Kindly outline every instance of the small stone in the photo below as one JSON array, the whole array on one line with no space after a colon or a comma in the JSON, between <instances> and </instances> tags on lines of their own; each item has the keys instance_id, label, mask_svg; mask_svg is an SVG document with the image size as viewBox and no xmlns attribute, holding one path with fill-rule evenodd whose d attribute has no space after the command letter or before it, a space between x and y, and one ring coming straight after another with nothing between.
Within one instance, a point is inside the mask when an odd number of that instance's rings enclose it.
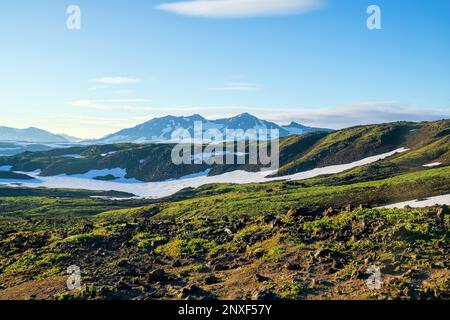
<instances>
[{"instance_id":1,"label":"small stone","mask_svg":"<svg viewBox=\"0 0 450 320\"><path fill-rule=\"evenodd\" d=\"M366 277L365 273L359 270L353 270L352 275L351 273L351 278L354 279L362 279L366 278Z\"/></svg>"},{"instance_id":2,"label":"small stone","mask_svg":"<svg viewBox=\"0 0 450 320\"><path fill-rule=\"evenodd\" d=\"M119 283L117 285L117 289L120 290L127 290L131 289L131 285L124 281L119 281Z\"/></svg>"},{"instance_id":3,"label":"small stone","mask_svg":"<svg viewBox=\"0 0 450 320\"><path fill-rule=\"evenodd\" d=\"M284 269L285 268L288 270L297 270L299 269L298 265L290 264L292 263L288 262L284 265Z\"/></svg>"},{"instance_id":4,"label":"small stone","mask_svg":"<svg viewBox=\"0 0 450 320\"><path fill-rule=\"evenodd\" d=\"M332 253L331 252L329 249L320 249L316 251L314 255L314 259L317 259L328 256Z\"/></svg>"},{"instance_id":5,"label":"small stone","mask_svg":"<svg viewBox=\"0 0 450 320\"><path fill-rule=\"evenodd\" d=\"M323 215L328 217L336 215L337 212L331 207L329 208L328 209L324 211Z\"/></svg>"},{"instance_id":6,"label":"small stone","mask_svg":"<svg viewBox=\"0 0 450 320\"><path fill-rule=\"evenodd\" d=\"M164 276L165 278L165 274L164 270L160 269L156 269L156 270L150 272L147 278L148 281L151 282L157 282L163 280Z\"/></svg>"},{"instance_id":7,"label":"small stone","mask_svg":"<svg viewBox=\"0 0 450 320\"><path fill-rule=\"evenodd\" d=\"M125 268L127 269L131 267L130 263L129 263L128 259L122 259L117 262L117 266L121 268Z\"/></svg>"},{"instance_id":8,"label":"small stone","mask_svg":"<svg viewBox=\"0 0 450 320\"><path fill-rule=\"evenodd\" d=\"M269 280L270 279L266 277L258 274L255 274L256 280L259 282L265 282Z\"/></svg>"},{"instance_id":9,"label":"small stone","mask_svg":"<svg viewBox=\"0 0 450 320\"><path fill-rule=\"evenodd\" d=\"M221 264L216 264L218 265L215 265L212 267L213 271L221 271L228 270L229 268L229 266Z\"/></svg>"},{"instance_id":10,"label":"small stone","mask_svg":"<svg viewBox=\"0 0 450 320\"><path fill-rule=\"evenodd\" d=\"M450 214L450 208L446 205L439 207L436 210L436 219L438 223L443 223L445 220L445 215L446 215Z\"/></svg>"},{"instance_id":11,"label":"small stone","mask_svg":"<svg viewBox=\"0 0 450 320\"><path fill-rule=\"evenodd\" d=\"M258 301L259 300L264 300L273 299L274 297L273 293L265 289L258 289L253 292L252 295L251 299L254 300Z\"/></svg>"},{"instance_id":12,"label":"small stone","mask_svg":"<svg viewBox=\"0 0 450 320\"><path fill-rule=\"evenodd\" d=\"M202 289L195 285L190 285L192 286L188 286L181 289L178 295L178 296L180 299L184 299L193 295L198 294L202 292Z\"/></svg>"},{"instance_id":13,"label":"small stone","mask_svg":"<svg viewBox=\"0 0 450 320\"><path fill-rule=\"evenodd\" d=\"M297 217L301 215L301 213L300 209L296 208L294 208L290 209L287 213L287 216L292 219Z\"/></svg>"},{"instance_id":14,"label":"small stone","mask_svg":"<svg viewBox=\"0 0 450 320\"><path fill-rule=\"evenodd\" d=\"M102 286L98 288L97 289L96 291L98 296L105 296L108 292L109 290L104 286Z\"/></svg>"},{"instance_id":15,"label":"small stone","mask_svg":"<svg viewBox=\"0 0 450 320\"><path fill-rule=\"evenodd\" d=\"M264 249L260 248L257 248L253 253L253 255L257 258L262 258L260 257L264 256L265 252Z\"/></svg>"},{"instance_id":16,"label":"small stone","mask_svg":"<svg viewBox=\"0 0 450 320\"><path fill-rule=\"evenodd\" d=\"M180 299L184 299L188 297L190 293L190 292L189 288L185 287L181 289L178 295L179 300Z\"/></svg>"},{"instance_id":17,"label":"small stone","mask_svg":"<svg viewBox=\"0 0 450 320\"><path fill-rule=\"evenodd\" d=\"M214 284L218 282L219 281L218 278L213 275L211 275L207 276L204 280L204 283L207 285Z\"/></svg>"},{"instance_id":18,"label":"small stone","mask_svg":"<svg viewBox=\"0 0 450 320\"><path fill-rule=\"evenodd\" d=\"M263 219L264 223L269 223L275 219L276 217L272 214L268 214L264 215Z\"/></svg>"},{"instance_id":19,"label":"small stone","mask_svg":"<svg viewBox=\"0 0 450 320\"><path fill-rule=\"evenodd\" d=\"M178 260L174 260L172 263L172 267L175 267L176 268L181 266L182 265L180 261Z\"/></svg>"}]
</instances>

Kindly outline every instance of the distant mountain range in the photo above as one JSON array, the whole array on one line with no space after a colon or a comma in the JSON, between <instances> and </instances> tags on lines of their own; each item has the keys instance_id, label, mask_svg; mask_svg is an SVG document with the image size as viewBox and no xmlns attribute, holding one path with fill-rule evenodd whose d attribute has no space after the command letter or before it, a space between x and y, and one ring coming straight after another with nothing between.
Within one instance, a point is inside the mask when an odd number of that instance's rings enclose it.
<instances>
[{"instance_id":1,"label":"distant mountain range","mask_svg":"<svg viewBox=\"0 0 450 320\"><path fill-rule=\"evenodd\" d=\"M5 142L15 142L38 143L69 143L78 142L82 139L80 139L63 134L54 134L44 130L32 127L25 129L19 129L2 126L0 128L0 141Z\"/></svg>"},{"instance_id":2,"label":"distant mountain range","mask_svg":"<svg viewBox=\"0 0 450 320\"><path fill-rule=\"evenodd\" d=\"M294 134L303 134L311 132L323 131L328 132L333 131L329 129L309 127L293 122L289 125L285 126L281 126L275 123L260 119L248 113L243 113L234 117L215 120L208 120L198 114L187 117L168 116L160 118L155 118L149 121L131 128L124 129L118 132L109 135L94 142L99 143L133 142L137 143L156 141L170 141L173 133L180 129L187 129L193 137L194 125L195 122L201 122L203 131L210 129L218 129L225 137L226 129L240 129L244 130L255 129L255 130L264 129L268 130L273 129L279 130L280 138Z\"/></svg>"},{"instance_id":3,"label":"distant mountain range","mask_svg":"<svg viewBox=\"0 0 450 320\"><path fill-rule=\"evenodd\" d=\"M283 137L295 134L303 134L320 131L328 132L333 131L329 129L309 127L294 122L285 126L281 126L275 123L260 119L248 113L244 113L234 117L215 120L208 120L198 114L186 117L168 116L153 119L144 123L131 128L124 129L100 139L83 141L87 143L97 143L101 144L114 143L134 143L157 142L167 142L171 140L173 133L180 129L187 129L193 137L194 125L195 122L201 122L203 131L210 129L217 129L225 136L227 129L241 129L245 131L251 129L257 130L262 129L268 130L273 129L279 130L280 137ZM40 129L32 127L25 129L19 129L2 126L0 129L0 142L48 143L54 143L58 144L82 142L82 139L63 134L56 134Z\"/></svg>"},{"instance_id":4,"label":"distant mountain range","mask_svg":"<svg viewBox=\"0 0 450 320\"><path fill-rule=\"evenodd\" d=\"M272 176L282 177L320 168L352 163L370 157L391 152L400 149L405 151L366 167L353 170L347 174L339 174L328 180L330 185L336 185L384 179L395 175L450 165L450 119L432 122L399 122L383 124L358 126L331 132L314 132L286 137L280 139L279 161L280 168ZM46 151L21 153L14 156L0 157L0 168L4 171L29 172L40 170L40 176L79 175L90 175L88 179L114 181L125 179L133 179L148 182L162 181L207 173L209 177L239 170L255 172L262 168L263 164L209 164L204 162L200 164L175 164L172 160L173 143L152 143L141 145L130 143L117 144L105 144L75 145L69 148L59 148ZM210 153L204 152L199 155L204 159L210 157ZM440 187L443 193L448 192L448 187L444 184ZM416 185L424 187L420 181Z\"/></svg>"}]
</instances>

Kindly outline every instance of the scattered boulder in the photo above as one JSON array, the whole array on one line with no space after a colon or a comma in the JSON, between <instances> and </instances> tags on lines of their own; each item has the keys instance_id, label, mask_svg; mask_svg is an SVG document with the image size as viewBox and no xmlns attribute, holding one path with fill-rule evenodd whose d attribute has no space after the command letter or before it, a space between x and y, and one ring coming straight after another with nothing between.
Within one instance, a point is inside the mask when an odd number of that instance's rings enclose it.
<instances>
[{"instance_id":1,"label":"scattered boulder","mask_svg":"<svg viewBox=\"0 0 450 320\"><path fill-rule=\"evenodd\" d=\"M363 279L367 278L366 274L363 272L359 270L356 269L352 271L351 275L351 279Z\"/></svg>"},{"instance_id":2,"label":"scattered boulder","mask_svg":"<svg viewBox=\"0 0 450 320\"><path fill-rule=\"evenodd\" d=\"M182 266L182 262L181 264L180 260L177 259L172 262L172 267L173 267L177 268Z\"/></svg>"},{"instance_id":3,"label":"scattered boulder","mask_svg":"<svg viewBox=\"0 0 450 320\"><path fill-rule=\"evenodd\" d=\"M82 229L82 233L89 233L93 231L94 229L94 225L92 223L88 223L84 225Z\"/></svg>"},{"instance_id":4,"label":"scattered boulder","mask_svg":"<svg viewBox=\"0 0 450 320\"><path fill-rule=\"evenodd\" d=\"M259 282L265 282L269 280L269 278L256 273L255 276L256 280Z\"/></svg>"},{"instance_id":5,"label":"scattered boulder","mask_svg":"<svg viewBox=\"0 0 450 320\"><path fill-rule=\"evenodd\" d=\"M214 284L220 281L219 280L219 279L213 275L211 275L207 276L204 280L204 283L207 285Z\"/></svg>"},{"instance_id":6,"label":"scattered boulder","mask_svg":"<svg viewBox=\"0 0 450 320\"><path fill-rule=\"evenodd\" d=\"M129 260L125 258L122 259L121 259L117 262L117 266L124 269L129 269L133 266L129 263Z\"/></svg>"},{"instance_id":7,"label":"scattered boulder","mask_svg":"<svg viewBox=\"0 0 450 320\"><path fill-rule=\"evenodd\" d=\"M445 220L445 215L449 215L450 213L450 208L446 205L442 205L444 206L437 207L436 210L436 221L439 223L443 223Z\"/></svg>"},{"instance_id":8,"label":"scattered boulder","mask_svg":"<svg viewBox=\"0 0 450 320\"><path fill-rule=\"evenodd\" d=\"M189 297L190 292L188 288L186 287L185 287L181 289L178 295L178 298L181 299L187 299L185 298Z\"/></svg>"},{"instance_id":9,"label":"scattered boulder","mask_svg":"<svg viewBox=\"0 0 450 320\"><path fill-rule=\"evenodd\" d=\"M129 290L133 287L128 283L127 284L126 279L122 278L117 284L116 289L119 290Z\"/></svg>"},{"instance_id":10,"label":"scattered boulder","mask_svg":"<svg viewBox=\"0 0 450 320\"><path fill-rule=\"evenodd\" d=\"M276 219L275 215L268 213L269 214L265 214L263 218L263 222L265 223L269 223L273 221L275 219Z\"/></svg>"},{"instance_id":11,"label":"scattered boulder","mask_svg":"<svg viewBox=\"0 0 450 320\"><path fill-rule=\"evenodd\" d=\"M326 249L320 248L322 249L317 250L314 255L313 257L317 260L317 259L326 257L331 255L333 252L332 250Z\"/></svg>"},{"instance_id":12,"label":"scattered boulder","mask_svg":"<svg viewBox=\"0 0 450 320\"><path fill-rule=\"evenodd\" d=\"M251 299L256 301L261 300L270 300L275 298L275 296L272 292L267 289L260 288L262 289L260 289L255 290L252 294Z\"/></svg>"},{"instance_id":13,"label":"scattered boulder","mask_svg":"<svg viewBox=\"0 0 450 320\"><path fill-rule=\"evenodd\" d=\"M284 264L284 268L286 268L288 270L299 270L299 265L296 265L289 262L288 262Z\"/></svg>"},{"instance_id":14,"label":"scattered boulder","mask_svg":"<svg viewBox=\"0 0 450 320\"><path fill-rule=\"evenodd\" d=\"M253 256L256 258L260 258L265 255L265 250L261 248L257 248L253 253Z\"/></svg>"},{"instance_id":15,"label":"scattered boulder","mask_svg":"<svg viewBox=\"0 0 450 320\"><path fill-rule=\"evenodd\" d=\"M323 215L329 217L333 216L339 213L338 211L331 207L329 208L328 209L324 211Z\"/></svg>"},{"instance_id":16,"label":"scattered boulder","mask_svg":"<svg viewBox=\"0 0 450 320\"><path fill-rule=\"evenodd\" d=\"M217 264L212 267L213 271L222 271L229 270L229 266L222 264Z\"/></svg>"},{"instance_id":17,"label":"scattered boulder","mask_svg":"<svg viewBox=\"0 0 450 320\"><path fill-rule=\"evenodd\" d=\"M442 205L444 206L440 206L437 210L438 213L444 215L450 215L450 207L446 205Z\"/></svg>"},{"instance_id":18,"label":"scattered boulder","mask_svg":"<svg viewBox=\"0 0 450 320\"><path fill-rule=\"evenodd\" d=\"M185 299L194 295L202 293L203 290L199 287L195 285L190 285L192 286L187 286L182 288L179 293L178 296L179 299Z\"/></svg>"},{"instance_id":19,"label":"scattered boulder","mask_svg":"<svg viewBox=\"0 0 450 320\"><path fill-rule=\"evenodd\" d=\"M287 213L287 217L291 219L294 219L300 216L301 214L301 210L298 208L291 208Z\"/></svg>"},{"instance_id":20,"label":"scattered boulder","mask_svg":"<svg viewBox=\"0 0 450 320\"><path fill-rule=\"evenodd\" d=\"M150 272L147 277L148 282L158 282L163 280L165 276L165 271L161 269L157 269Z\"/></svg>"},{"instance_id":21,"label":"scattered boulder","mask_svg":"<svg viewBox=\"0 0 450 320\"><path fill-rule=\"evenodd\" d=\"M352 204L348 204L344 209L345 212L349 212L353 211L353 205Z\"/></svg>"},{"instance_id":22,"label":"scattered boulder","mask_svg":"<svg viewBox=\"0 0 450 320\"><path fill-rule=\"evenodd\" d=\"M276 218L269 224L271 224L271 228L274 228L283 226L283 222L277 218Z\"/></svg>"}]
</instances>

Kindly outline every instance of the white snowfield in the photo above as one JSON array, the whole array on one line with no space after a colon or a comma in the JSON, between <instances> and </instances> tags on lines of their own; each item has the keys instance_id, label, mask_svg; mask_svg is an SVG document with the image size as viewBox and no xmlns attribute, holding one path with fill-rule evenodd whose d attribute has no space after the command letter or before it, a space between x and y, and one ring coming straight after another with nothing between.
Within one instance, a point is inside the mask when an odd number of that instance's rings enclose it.
<instances>
[{"instance_id":1,"label":"white snowfield","mask_svg":"<svg viewBox=\"0 0 450 320\"><path fill-rule=\"evenodd\" d=\"M432 163L423 165L423 167L434 167L439 166L443 163L437 162Z\"/></svg>"},{"instance_id":2,"label":"white snowfield","mask_svg":"<svg viewBox=\"0 0 450 320\"><path fill-rule=\"evenodd\" d=\"M89 172L82 174L69 175L65 174L59 175L57 176L59 177L78 178L83 179L92 179L98 177L103 177L109 175L111 175L117 178L113 181L119 183L141 183L143 182L133 178L130 179L125 177L127 173L126 169L118 168L113 168L113 169L91 170ZM33 176L29 174L28 172L28 175Z\"/></svg>"},{"instance_id":3,"label":"white snowfield","mask_svg":"<svg viewBox=\"0 0 450 320\"><path fill-rule=\"evenodd\" d=\"M16 183L0 182L1 185L32 187L59 188L72 188L99 191L107 191L111 190L125 192L133 194L141 198L160 198L172 195L181 190L188 187L196 188L206 184L221 183L229 183L240 184L257 183L281 180L302 180L319 176L339 173L384 159L398 153L406 152L410 149L401 148L394 151L370 157L352 163L325 167L302 172L288 176L267 178L266 177L272 174L276 171L249 172L243 171L235 171L215 176L207 176L209 171L184 177L177 180L145 183L143 182L137 183L135 179L124 179L125 174L124 169L116 168L117 169L95 170L91 171L87 174L74 176L51 176L49 177L39 176L39 172L25 173L33 177L39 180L39 184L25 181L19 185ZM111 174L121 177L121 181L101 181L90 179L94 177L106 175ZM132 184L125 180L134 180Z\"/></svg>"},{"instance_id":4,"label":"white snowfield","mask_svg":"<svg viewBox=\"0 0 450 320\"><path fill-rule=\"evenodd\" d=\"M396 208L401 209L406 207L407 206L414 208L419 208L430 207L436 205L450 205L450 194L445 195L432 197L422 200L417 200L407 201L386 206L382 207L385 208Z\"/></svg>"},{"instance_id":5,"label":"white snowfield","mask_svg":"<svg viewBox=\"0 0 450 320\"><path fill-rule=\"evenodd\" d=\"M63 157L68 158L83 159L84 157L79 154L65 154L67 155L63 155Z\"/></svg>"}]
</instances>

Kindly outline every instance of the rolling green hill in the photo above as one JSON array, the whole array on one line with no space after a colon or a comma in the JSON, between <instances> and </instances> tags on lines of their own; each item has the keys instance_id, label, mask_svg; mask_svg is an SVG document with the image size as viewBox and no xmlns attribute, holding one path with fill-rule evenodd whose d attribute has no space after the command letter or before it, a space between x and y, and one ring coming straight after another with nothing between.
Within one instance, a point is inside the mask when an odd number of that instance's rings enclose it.
<instances>
[{"instance_id":1,"label":"rolling green hill","mask_svg":"<svg viewBox=\"0 0 450 320\"><path fill-rule=\"evenodd\" d=\"M284 176L320 167L349 163L404 147L409 148L409 152L393 156L386 160L340 175L337 181L344 183L346 181L363 181L373 178L384 178L393 175L422 169L428 163L439 162L443 165L450 165L450 120L418 123L402 122L377 125L358 126L329 133L325 132L316 132L303 135L285 137L280 140L280 168L274 176ZM261 165L224 165L190 164L174 165L171 160L172 144L113 144L111 145L97 145L54 150L41 152L27 152L11 157L0 157L0 165L12 165L14 171L28 171L41 170L41 175L48 176L63 174L82 174L92 170L97 170L119 168L126 169L127 177L147 182L178 178L210 169L209 175L216 175L235 170L258 171ZM108 177L98 177L104 180Z\"/></svg>"},{"instance_id":2,"label":"rolling green hill","mask_svg":"<svg viewBox=\"0 0 450 320\"><path fill-rule=\"evenodd\" d=\"M374 164L359 171L357 175L368 179L372 177L379 178L420 168L422 165L432 162L450 163L449 151L450 121L415 123L402 122L378 125L359 126L330 133L320 132L282 138L280 142L280 168L275 176L283 176L319 167L348 163L403 147L411 149L408 153L395 156L388 161ZM175 165L171 161L172 144L114 144L112 145L98 145L54 150L43 152L27 152L11 157L0 157L0 165L12 165L14 171L28 171L41 170L41 175L46 176L64 174L82 174L92 170L119 168L127 169L127 178L133 178L147 182L178 178L210 169L210 176L240 169L250 171L260 170L260 165Z\"/></svg>"}]
</instances>

